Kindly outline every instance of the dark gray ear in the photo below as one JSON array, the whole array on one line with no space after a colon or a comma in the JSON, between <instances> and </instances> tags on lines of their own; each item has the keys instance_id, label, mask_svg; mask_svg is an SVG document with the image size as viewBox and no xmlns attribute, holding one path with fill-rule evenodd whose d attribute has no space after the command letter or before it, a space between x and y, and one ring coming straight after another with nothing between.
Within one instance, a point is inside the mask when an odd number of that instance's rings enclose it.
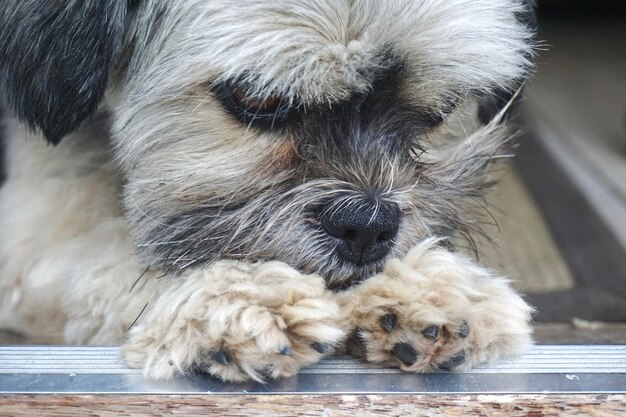
<instances>
[{"instance_id":1,"label":"dark gray ear","mask_svg":"<svg viewBox=\"0 0 626 417\"><path fill-rule=\"evenodd\" d=\"M0 94L5 94L10 111L32 127L42 131L50 143L56 144L66 135L74 130L90 115L96 110L104 95L112 66L122 46L127 5L127 0L2 0L0 15Z\"/></svg>"}]
</instances>

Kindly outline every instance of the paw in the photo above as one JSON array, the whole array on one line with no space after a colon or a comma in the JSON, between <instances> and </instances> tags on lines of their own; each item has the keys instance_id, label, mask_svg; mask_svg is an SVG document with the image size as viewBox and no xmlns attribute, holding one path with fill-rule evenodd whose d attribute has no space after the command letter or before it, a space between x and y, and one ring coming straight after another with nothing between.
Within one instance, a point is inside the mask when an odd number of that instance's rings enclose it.
<instances>
[{"instance_id":1,"label":"paw","mask_svg":"<svg viewBox=\"0 0 626 417\"><path fill-rule=\"evenodd\" d=\"M130 331L124 350L125 358L131 366L143 367L147 377L161 379L193 371L203 371L227 381L242 381L252 379L260 382L294 375L302 367L316 362L324 355L330 353L345 335L338 326L339 308L320 277L303 275L282 263L250 264L222 261L208 271L194 272L191 276L172 279L187 281L179 288L165 291L158 299L148 315Z\"/></svg>"},{"instance_id":2,"label":"paw","mask_svg":"<svg viewBox=\"0 0 626 417\"><path fill-rule=\"evenodd\" d=\"M438 369L465 370L476 364L522 353L531 344L530 307L508 285L506 281L491 274L465 257L432 246L434 242L426 242L410 252L404 260L395 259L389 262L383 273L374 277L342 296L343 308L349 312L353 325L349 348L351 352L364 357L369 361L399 367L407 371L424 372Z\"/></svg>"}]
</instances>

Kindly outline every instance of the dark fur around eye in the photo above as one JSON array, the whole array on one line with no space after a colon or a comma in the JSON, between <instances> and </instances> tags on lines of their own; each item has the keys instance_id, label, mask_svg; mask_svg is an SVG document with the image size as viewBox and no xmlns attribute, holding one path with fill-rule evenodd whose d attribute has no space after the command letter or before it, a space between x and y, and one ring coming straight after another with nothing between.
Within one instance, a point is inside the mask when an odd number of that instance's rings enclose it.
<instances>
[{"instance_id":1,"label":"dark fur around eye","mask_svg":"<svg viewBox=\"0 0 626 417\"><path fill-rule=\"evenodd\" d=\"M382 113L400 106L406 114L411 114L407 118L412 123L408 123L415 132L422 132L432 129L442 123L446 117L457 105L457 101L451 101L438 111L415 109L410 109L398 102L397 92L388 90L397 88L397 80L390 80L386 77L380 77L384 79L376 81L371 92L366 94L358 93L348 99L328 107L310 106L305 110L303 105L289 105L288 100L282 100L278 97L271 97L267 99L257 99L253 97L248 98L253 105L247 105L241 97L246 91L245 85L230 81L217 84L212 87L213 92L225 110L232 116L247 126L271 130L281 130L294 127L302 122L306 112L312 115L325 115L325 119L331 120L337 117L344 107L359 107L359 113L368 114L367 109L376 108L375 113ZM280 100L276 105L275 100ZM384 102L385 106L379 106Z\"/></svg>"}]
</instances>

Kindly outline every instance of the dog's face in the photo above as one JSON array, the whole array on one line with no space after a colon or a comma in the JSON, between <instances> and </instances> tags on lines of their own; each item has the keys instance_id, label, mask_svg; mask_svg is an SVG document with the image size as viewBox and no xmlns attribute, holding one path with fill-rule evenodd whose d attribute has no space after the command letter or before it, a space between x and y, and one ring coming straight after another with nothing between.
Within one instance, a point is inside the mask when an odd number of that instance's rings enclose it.
<instances>
[{"instance_id":1,"label":"dog's face","mask_svg":"<svg viewBox=\"0 0 626 417\"><path fill-rule=\"evenodd\" d=\"M274 0L270 1L166 0L139 0L124 14L124 39L112 54L117 69L111 77L110 98L116 154L126 174L125 201L130 224L142 258L149 264L170 270L199 266L220 258L284 261L302 270L322 274L333 287L364 278L379 270L389 256L401 255L426 235L472 231L463 202L476 197L485 183L485 169L503 139L495 123L479 128L476 122L477 103L489 96L516 89L529 69L531 30L522 18L530 8L523 0Z\"/></svg>"}]
</instances>

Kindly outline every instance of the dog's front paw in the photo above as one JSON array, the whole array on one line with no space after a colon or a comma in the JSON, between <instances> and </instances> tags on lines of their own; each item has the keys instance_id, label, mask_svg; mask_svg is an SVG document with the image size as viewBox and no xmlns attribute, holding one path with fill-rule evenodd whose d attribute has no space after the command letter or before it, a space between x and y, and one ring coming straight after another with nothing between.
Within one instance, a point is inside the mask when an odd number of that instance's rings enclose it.
<instances>
[{"instance_id":1,"label":"dog's front paw","mask_svg":"<svg viewBox=\"0 0 626 417\"><path fill-rule=\"evenodd\" d=\"M123 352L130 366L143 367L147 377L161 379L192 371L204 371L227 381L263 380L291 376L302 367L316 362L342 340L344 333L338 326L339 308L320 277L303 275L283 263L248 264L223 260L207 271L197 271L186 277L172 278L186 281L177 288L166 290L155 302L148 315L131 330Z\"/></svg>"},{"instance_id":2,"label":"dog's front paw","mask_svg":"<svg viewBox=\"0 0 626 417\"><path fill-rule=\"evenodd\" d=\"M340 296L344 314L349 314L353 331L349 346L351 351L371 362L397 366L408 371L431 371L437 369L460 370L467 369L475 364L521 353L531 342L531 308L511 289L506 281L493 275L463 256L434 247L435 242L429 241L413 249L404 260L390 260L383 273Z\"/></svg>"}]
</instances>

